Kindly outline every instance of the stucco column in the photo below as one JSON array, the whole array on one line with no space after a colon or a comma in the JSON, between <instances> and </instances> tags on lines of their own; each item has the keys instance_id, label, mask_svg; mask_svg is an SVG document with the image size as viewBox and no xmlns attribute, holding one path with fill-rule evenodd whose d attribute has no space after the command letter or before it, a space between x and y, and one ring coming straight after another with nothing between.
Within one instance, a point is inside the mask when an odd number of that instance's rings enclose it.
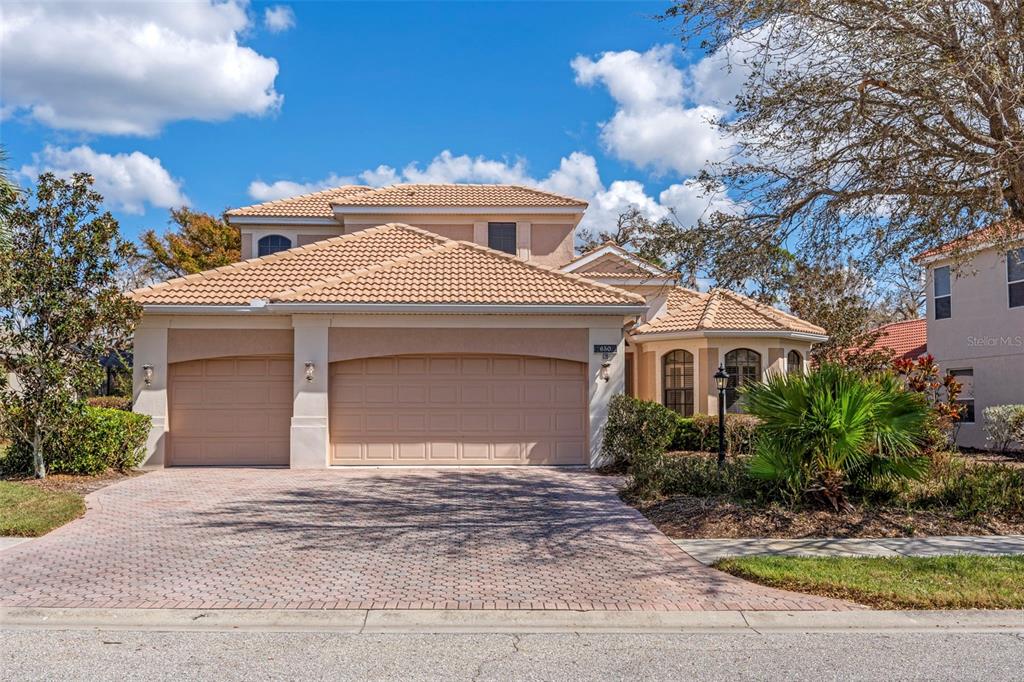
<instances>
[{"instance_id":1,"label":"stucco column","mask_svg":"<svg viewBox=\"0 0 1024 682\"><path fill-rule=\"evenodd\" d=\"M488 222L475 222L473 228L473 243L483 246L488 246Z\"/></svg>"},{"instance_id":2,"label":"stucco column","mask_svg":"<svg viewBox=\"0 0 1024 682\"><path fill-rule=\"evenodd\" d=\"M698 348L697 397L696 412L704 414L717 414L718 404L718 398L717 387L713 377L719 367L719 349L716 347Z\"/></svg>"},{"instance_id":3,"label":"stucco column","mask_svg":"<svg viewBox=\"0 0 1024 682\"><path fill-rule=\"evenodd\" d=\"M328 351L328 337L330 317L326 315L297 315L293 317L294 337L294 396L290 435L290 467L301 469L321 469L327 467L330 443L328 385L329 380ZM313 363L312 380L307 378L306 362Z\"/></svg>"},{"instance_id":4,"label":"stucco column","mask_svg":"<svg viewBox=\"0 0 1024 682\"><path fill-rule=\"evenodd\" d=\"M530 222L516 222L517 252L518 257L524 260L529 260L531 255L531 249L532 227Z\"/></svg>"},{"instance_id":5,"label":"stucco column","mask_svg":"<svg viewBox=\"0 0 1024 682\"><path fill-rule=\"evenodd\" d=\"M604 427L608 415L610 400L616 395L624 392L624 339L621 327L612 328L590 328L588 350L589 414L588 435L590 467L599 466ZM613 345L618 351L609 355L606 361L602 352L593 353L595 345ZM605 362L609 363L605 373L603 366ZM607 374L607 381L603 378L602 374Z\"/></svg>"},{"instance_id":6,"label":"stucco column","mask_svg":"<svg viewBox=\"0 0 1024 682\"><path fill-rule=\"evenodd\" d=\"M149 415L153 421L146 443L145 456L141 466L145 468L159 468L165 466L168 428L168 373L167 352L169 319L160 317L148 316L141 322L134 335L133 354L133 412ZM145 381L145 366L153 367L149 385Z\"/></svg>"},{"instance_id":7,"label":"stucco column","mask_svg":"<svg viewBox=\"0 0 1024 682\"><path fill-rule=\"evenodd\" d=\"M769 372L776 373L782 375L786 374L786 353L784 348L774 347L768 347L768 365L765 372L765 378Z\"/></svg>"}]
</instances>

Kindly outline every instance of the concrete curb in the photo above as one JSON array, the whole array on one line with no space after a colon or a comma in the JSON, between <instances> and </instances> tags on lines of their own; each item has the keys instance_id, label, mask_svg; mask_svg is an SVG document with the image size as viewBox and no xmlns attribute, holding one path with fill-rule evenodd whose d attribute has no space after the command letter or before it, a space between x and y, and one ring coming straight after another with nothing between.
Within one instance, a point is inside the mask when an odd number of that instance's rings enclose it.
<instances>
[{"instance_id":1,"label":"concrete curb","mask_svg":"<svg viewBox=\"0 0 1024 682\"><path fill-rule=\"evenodd\" d=\"M555 632L674 633L700 633L843 632L930 632L1024 632L1024 611L861 611L839 612L782 611L678 612L455 611L346 610L342 611L304 610L61 609L30 608L0 608L0 629L187 631L326 632L379 634L396 633L532 633Z\"/></svg>"}]
</instances>

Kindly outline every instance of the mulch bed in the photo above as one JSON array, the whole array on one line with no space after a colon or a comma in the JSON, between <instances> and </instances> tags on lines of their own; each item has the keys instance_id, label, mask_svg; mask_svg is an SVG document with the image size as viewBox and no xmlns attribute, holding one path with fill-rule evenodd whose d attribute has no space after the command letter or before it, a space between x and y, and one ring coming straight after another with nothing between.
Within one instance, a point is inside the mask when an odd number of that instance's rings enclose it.
<instances>
[{"instance_id":1,"label":"mulch bed","mask_svg":"<svg viewBox=\"0 0 1024 682\"><path fill-rule=\"evenodd\" d=\"M950 513L930 511L909 512L903 509L883 508L858 509L842 514L821 510L792 510L780 506L762 507L746 507L724 499L681 496L651 502L631 502L664 533L672 538L747 538L752 537L781 538L826 537L905 537L935 535L991 535L1024 534L1024 520L988 519L961 520Z\"/></svg>"},{"instance_id":2,"label":"mulch bed","mask_svg":"<svg viewBox=\"0 0 1024 682\"><path fill-rule=\"evenodd\" d=\"M76 493L83 496L109 485L144 474L142 471L134 471L127 473L120 473L113 470L102 474L94 475L50 474L45 479L25 478L16 478L6 479L49 490Z\"/></svg>"}]
</instances>

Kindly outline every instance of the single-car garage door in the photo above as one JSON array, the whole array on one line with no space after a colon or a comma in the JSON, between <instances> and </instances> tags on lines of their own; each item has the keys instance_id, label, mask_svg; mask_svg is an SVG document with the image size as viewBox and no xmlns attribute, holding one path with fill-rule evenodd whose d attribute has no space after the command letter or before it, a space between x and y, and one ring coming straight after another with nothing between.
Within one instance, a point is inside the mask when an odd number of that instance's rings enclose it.
<instances>
[{"instance_id":1,"label":"single-car garage door","mask_svg":"<svg viewBox=\"0 0 1024 682\"><path fill-rule=\"evenodd\" d=\"M191 361L172 364L169 368L169 439L168 464L182 466L211 465L253 466L288 465L290 422L293 398L292 359L285 357L238 357Z\"/></svg>"},{"instance_id":2,"label":"single-car garage door","mask_svg":"<svg viewBox=\"0 0 1024 682\"><path fill-rule=\"evenodd\" d=\"M555 359L500 355L413 355L349 360L331 364L330 405L332 465L407 465L586 464L586 399L585 366L581 363Z\"/></svg>"}]
</instances>

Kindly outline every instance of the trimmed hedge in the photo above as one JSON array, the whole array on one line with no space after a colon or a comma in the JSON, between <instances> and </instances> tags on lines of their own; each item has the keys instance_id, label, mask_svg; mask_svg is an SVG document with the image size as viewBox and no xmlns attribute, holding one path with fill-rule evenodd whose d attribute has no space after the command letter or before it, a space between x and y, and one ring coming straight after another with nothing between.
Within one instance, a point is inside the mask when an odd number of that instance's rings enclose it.
<instances>
[{"instance_id":1,"label":"trimmed hedge","mask_svg":"<svg viewBox=\"0 0 1024 682\"><path fill-rule=\"evenodd\" d=\"M132 411L132 398L125 396L94 396L86 399L86 404L91 407L107 408L125 411Z\"/></svg>"},{"instance_id":2,"label":"trimmed hedge","mask_svg":"<svg viewBox=\"0 0 1024 682\"><path fill-rule=\"evenodd\" d=\"M126 471L140 464L144 455L144 447L151 425L150 416L114 409L82 405L82 409L77 418L70 420L55 436L46 454L47 469L51 473L98 474L111 469ZM32 470L31 444L15 441L9 449L4 460L4 468L11 473L26 473Z\"/></svg>"},{"instance_id":3,"label":"trimmed hedge","mask_svg":"<svg viewBox=\"0 0 1024 682\"><path fill-rule=\"evenodd\" d=\"M699 414L691 417L676 416L676 428L670 446L673 451L716 451L718 446L718 416ZM757 418L749 415L731 413L726 415L726 426L725 431L727 452L734 455L744 455L752 453L760 422Z\"/></svg>"}]
</instances>

